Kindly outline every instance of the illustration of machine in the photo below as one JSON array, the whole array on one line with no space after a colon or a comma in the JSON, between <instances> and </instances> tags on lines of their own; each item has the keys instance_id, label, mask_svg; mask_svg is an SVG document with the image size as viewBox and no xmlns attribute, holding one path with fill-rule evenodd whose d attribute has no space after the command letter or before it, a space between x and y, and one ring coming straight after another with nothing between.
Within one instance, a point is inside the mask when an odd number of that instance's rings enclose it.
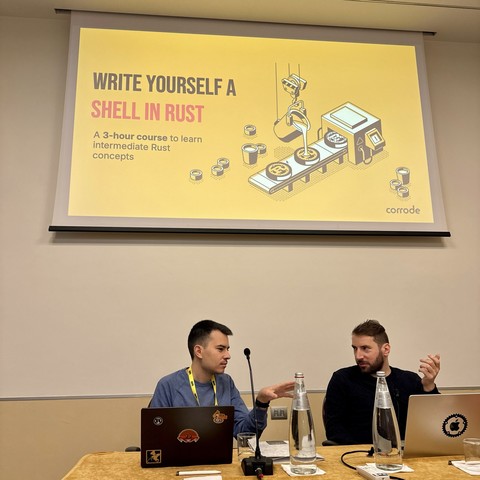
<instances>
[{"instance_id":1,"label":"illustration of machine","mask_svg":"<svg viewBox=\"0 0 480 480\"><path fill-rule=\"evenodd\" d=\"M386 144L381 133L381 120L349 102L327 113L322 116L322 130L326 133L324 138L335 137L339 134L347 140L347 147L349 155L349 161L355 164L364 163L370 163L374 155L381 151Z\"/></svg>"},{"instance_id":2,"label":"illustration of machine","mask_svg":"<svg viewBox=\"0 0 480 480\"><path fill-rule=\"evenodd\" d=\"M284 90L292 97L292 101L285 114L274 122L274 132L279 139L285 142L290 142L302 134L301 125L310 130L310 123L307 117L307 113L302 100L298 100L301 91L305 89L307 81L296 74L291 74L288 78L283 78L281 82Z\"/></svg>"},{"instance_id":3,"label":"illustration of machine","mask_svg":"<svg viewBox=\"0 0 480 480\"><path fill-rule=\"evenodd\" d=\"M322 115L321 120L321 127L317 132L325 132L324 136L309 144L307 138L307 133L311 127L303 101L298 100L299 94L307 85L307 81L296 74L292 74L282 80L283 89L292 96L292 101L285 114L274 122L274 132L279 139L284 142L290 142L301 136L304 144L295 150L293 154L279 161L270 163L262 170L251 176L248 181L254 186L270 194L283 189L292 192L294 183L299 180L306 183L310 181L310 175L318 169L324 174L327 170L327 165L334 161L339 164L343 163L345 159L354 164L369 164L375 155L382 151L385 143L382 133L381 120L355 105L348 102Z\"/></svg>"}]
</instances>

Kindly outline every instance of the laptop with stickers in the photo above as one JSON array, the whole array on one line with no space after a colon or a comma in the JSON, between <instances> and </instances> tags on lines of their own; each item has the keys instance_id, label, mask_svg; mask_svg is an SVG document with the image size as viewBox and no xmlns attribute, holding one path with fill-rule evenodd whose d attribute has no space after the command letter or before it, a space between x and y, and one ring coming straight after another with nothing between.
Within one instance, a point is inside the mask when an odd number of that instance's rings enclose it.
<instances>
[{"instance_id":1,"label":"laptop with stickers","mask_svg":"<svg viewBox=\"0 0 480 480\"><path fill-rule=\"evenodd\" d=\"M463 454L463 439L469 437L480 437L480 393L459 393L450 394L412 395L409 399L405 438L404 457L418 457Z\"/></svg>"},{"instance_id":2,"label":"laptop with stickers","mask_svg":"<svg viewBox=\"0 0 480 480\"><path fill-rule=\"evenodd\" d=\"M141 467L152 467L181 466L220 464L227 464L232 463L233 442L234 406L211 406L207 407L189 407L143 408L141 412Z\"/></svg>"}]
</instances>

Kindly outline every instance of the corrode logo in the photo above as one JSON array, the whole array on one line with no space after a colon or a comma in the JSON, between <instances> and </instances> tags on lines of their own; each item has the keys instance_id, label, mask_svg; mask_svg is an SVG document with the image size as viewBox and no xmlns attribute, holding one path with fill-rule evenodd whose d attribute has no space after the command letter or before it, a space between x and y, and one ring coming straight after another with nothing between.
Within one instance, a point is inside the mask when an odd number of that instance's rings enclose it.
<instances>
[{"instance_id":1,"label":"corrode logo","mask_svg":"<svg viewBox=\"0 0 480 480\"><path fill-rule=\"evenodd\" d=\"M192 429L185 429L181 431L177 437L177 440L181 442L182 443L190 443L197 442L200 438L199 434L194 430Z\"/></svg>"}]
</instances>

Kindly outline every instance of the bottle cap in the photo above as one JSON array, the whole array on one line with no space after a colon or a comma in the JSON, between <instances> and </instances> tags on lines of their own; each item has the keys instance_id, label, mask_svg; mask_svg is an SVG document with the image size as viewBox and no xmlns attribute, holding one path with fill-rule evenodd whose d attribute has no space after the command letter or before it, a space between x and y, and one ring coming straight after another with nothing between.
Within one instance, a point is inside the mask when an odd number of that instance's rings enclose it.
<instances>
[{"instance_id":1,"label":"bottle cap","mask_svg":"<svg viewBox=\"0 0 480 480\"><path fill-rule=\"evenodd\" d=\"M377 377L385 377L385 372L383 371L377 371L376 374Z\"/></svg>"},{"instance_id":2,"label":"bottle cap","mask_svg":"<svg viewBox=\"0 0 480 480\"><path fill-rule=\"evenodd\" d=\"M300 372L296 372L298 373L295 373L295 378L304 378L304 374Z\"/></svg>"}]
</instances>

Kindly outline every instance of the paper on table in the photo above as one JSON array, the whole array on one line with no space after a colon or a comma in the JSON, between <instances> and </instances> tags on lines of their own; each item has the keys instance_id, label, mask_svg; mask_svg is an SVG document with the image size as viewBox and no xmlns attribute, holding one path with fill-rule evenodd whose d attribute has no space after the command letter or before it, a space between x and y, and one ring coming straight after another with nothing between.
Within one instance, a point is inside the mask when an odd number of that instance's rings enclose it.
<instances>
[{"instance_id":1,"label":"paper on table","mask_svg":"<svg viewBox=\"0 0 480 480\"><path fill-rule=\"evenodd\" d=\"M288 461L290 456L289 449L289 445L288 441L282 440L277 441L260 441L260 450L262 455L266 457L271 458L277 463L284 461ZM249 444L254 452L256 448L256 439L250 439ZM317 453L317 460L325 460L322 456Z\"/></svg>"},{"instance_id":2,"label":"paper on table","mask_svg":"<svg viewBox=\"0 0 480 480\"><path fill-rule=\"evenodd\" d=\"M452 465L453 465L466 473L467 473L474 476L480 476L480 466L479 464L475 465L470 465L465 463L465 461L451 461Z\"/></svg>"},{"instance_id":3,"label":"paper on table","mask_svg":"<svg viewBox=\"0 0 480 480\"><path fill-rule=\"evenodd\" d=\"M293 473L291 470L291 468L290 464L283 464L281 465L284 471L290 476L300 476L305 477L305 475ZM316 472L311 474L308 474L308 476L320 475L324 475L326 472L317 467Z\"/></svg>"}]
</instances>

